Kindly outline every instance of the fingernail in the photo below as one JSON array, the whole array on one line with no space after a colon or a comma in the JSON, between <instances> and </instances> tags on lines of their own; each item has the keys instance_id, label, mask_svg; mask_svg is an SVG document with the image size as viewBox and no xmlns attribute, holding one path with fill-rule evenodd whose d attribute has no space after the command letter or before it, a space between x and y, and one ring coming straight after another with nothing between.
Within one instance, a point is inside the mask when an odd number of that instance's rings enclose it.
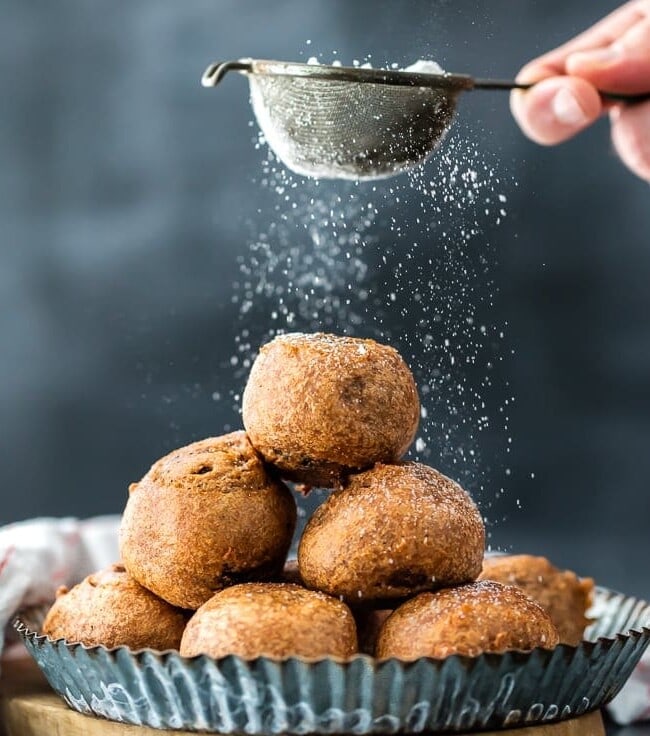
<instances>
[{"instance_id":1,"label":"fingernail","mask_svg":"<svg viewBox=\"0 0 650 736\"><path fill-rule=\"evenodd\" d=\"M584 125L588 122L588 118L584 111L571 91L565 88L561 88L552 99L552 108L554 116L558 122L566 126L577 127Z\"/></svg>"}]
</instances>

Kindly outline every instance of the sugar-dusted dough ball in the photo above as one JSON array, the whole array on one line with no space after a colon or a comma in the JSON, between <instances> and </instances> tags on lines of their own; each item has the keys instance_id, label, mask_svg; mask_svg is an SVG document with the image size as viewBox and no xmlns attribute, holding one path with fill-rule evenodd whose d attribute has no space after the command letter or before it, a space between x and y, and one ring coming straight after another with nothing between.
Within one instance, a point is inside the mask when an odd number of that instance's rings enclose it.
<instances>
[{"instance_id":1,"label":"sugar-dusted dough ball","mask_svg":"<svg viewBox=\"0 0 650 736\"><path fill-rule=\"evenodd\" d=\"M483 581L459 587L421 594L403 604L385 622L380 632L376 648L376 657L409 660L421 657L444 658L453 654L477 656L485 652L504 652L508 650L529 650L540 647L552 650L558 643L560 635L545 610L517 588L489 581Z\"/></svg>"},{"instance_id":2,"label":"sugar-dusted dough ball","mask_svg":"<svg viewBox=\"0 0 650 736\"><path fill-rule=\"evenodd\" d=\"M243 396L243 422L252 443L266 461L274 465L285 478L315 486L336 487L347 472L366 468L377 462L392 462L401 458L411 444L417 430L420 409L416 386L410 370L396 350L371 340L322 334L293 333L280 336L263 346L253 365Z\"/></svg>"},{"instance_id":3,"label":"sugar-dusted dough ball","mask_svg":"<svg viewBox=\"0 0 650 736\"><path fill-rule=\"evenodd\" d=\"M287 487L269 475L244 432L238 431L221 437L205 439L174 451L156 462L140 482L132 485L120 529L120 550L125 567L138 582L172 604L183 608L196 609L220 589L244 581L269 579L281 571L291 542L296 520L295 502Z\"/></svg>"},{"instance_id":4,"label":"sugar-dusted dough ball","mask_svg":"<svg viewBox=\"0 0 650 736\"><path fill-rule=\"evenodd\" d=\"M582 639L586 625L590 622L585 614L591 605L594 583L591 578L581 579L572 571L559 569L544 557L524 555L492 555L485 558L480 580L492 580L520 588L547 611L557 628L562 643L577 645Z\"/></svg>"},{"instance_id":5,"label":"sugar-dusted dough ball","mask_svg":"<svg viewBox=\"0 0 650 736\"><path fill-rule=\"evenodd\" d=\"M89 576L69 590L61 588L43 623L42 632L53 639L63 638L70 643L82 643L88 646L102 645L110 648L121 645L134 649L150 648L158 650L178 649L187 619L186 612L173 607L144 588L127 573L122 565L117 564Z\"/></svg>"},{"instance_id":6,"label":"sugar-dusted dough ball","mask_svg":"<svg viewBox=\"0 0 650 736\"><path fill-rule=\"evenodd\" d=\"M180 648L181 655L191 656L203 653L217 658L231 654L247 658L262 656L281 658L296 656L308 658L333 657L348 658L357 652L356 626L352 615L345 603L322 593L308 590L298 585L285 583L250 583L231 587L218 593L198 609L187 625Z\"/></svg>"},{"instance_id":7,"label":"sugar-dusted dough ball","mask_svg":"<svg viewBox=\"0 0 650 736\"><path fill-rule=\"evenodd\" d=\"M298 550L299 570L305 586L345 598L353 604L364 601L401 598L418 592L474 581L481 571L485 539L484 525L478 509L467 493L456 483L432 468L418 463L407 462L394 465L378 465L362 473L349 476L342 488L333 492L315 512L305 528Z\"/></svg>"}]
</instances>

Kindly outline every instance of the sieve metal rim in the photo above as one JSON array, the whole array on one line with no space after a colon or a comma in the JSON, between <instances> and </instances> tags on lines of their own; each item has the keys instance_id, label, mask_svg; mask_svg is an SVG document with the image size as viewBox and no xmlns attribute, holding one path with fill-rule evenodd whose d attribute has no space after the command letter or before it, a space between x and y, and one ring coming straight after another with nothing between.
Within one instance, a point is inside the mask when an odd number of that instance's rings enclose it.
<instances>
[{"instance_id":1,"label":"sieve metal rim","mask_svg":"<svg viewBox=\"0 0 650 736\"><path fill-rule=\"evenodd\" d=\"M202 76L201 83L203 87L215 87L229 71L236 71L245 75L258 75L288 77L332 81L341 81L399 86L436 88L448 90L451 94L474 88L475 80L468 75L447 73L439 74L356 67L338 66L252 59L241 59L237 61L215 62L209 65Z\"/></svg>"}]
</instances>

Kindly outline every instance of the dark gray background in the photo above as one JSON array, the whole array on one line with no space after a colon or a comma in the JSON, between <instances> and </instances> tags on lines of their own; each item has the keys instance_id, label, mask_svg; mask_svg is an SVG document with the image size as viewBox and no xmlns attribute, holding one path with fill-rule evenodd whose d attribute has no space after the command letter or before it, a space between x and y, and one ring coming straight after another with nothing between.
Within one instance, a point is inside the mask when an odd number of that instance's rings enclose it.
<instances>
[{"instance_id":1,"label":"dark gray background","mask_svg":"<svg viewBox=\"0 0 650 736\"><path fill-rule=\"evenodd\" d=\"M274 215L258 208L260 153L253 149L247 93L242 80L228 80L219 91L202 91L197 80L208 61L245 56L298 59L309 47L325 54L335 48L347 63L366 54L407 63L420 56L436 57L448 70L511 77L526 60L578 32L616 6L611 2L570 3L542 0L476 2L307 0L271 2L146 0L100 3L77 0L5 2L0 29L0 219L3 259L0 275L0 456L3 522L39 515L87 515L122 511L128 483L139 477L158 456L176 446L238 425L231 400L213 401L215 390L225 397L242 386L228 365L238 324L232 284L238 277L237 255L246 251L251 219L262 224ZM508 519L492 528L494 545L540 553L625 592L650 596L648 516L650 461L650 190L624 169L612 153L606 122L558 149L542 149L525 140L508 114L507 96L474 93L462 100L460 114L477 142L498 159L508 185L508 217L504 226L486 231L499 296L488 318L494 325L508 323L498 370L503 397L514 396L508 433L498 426L481 436L484 464L502 468L505 434L513 436L506 491L496 510ZM373 233L386 248L399 247L379 224ZM504 480L487 472L483 501ZM479 254L484 245L480 236L470 244Z\"/></svg>"}]
</instances>

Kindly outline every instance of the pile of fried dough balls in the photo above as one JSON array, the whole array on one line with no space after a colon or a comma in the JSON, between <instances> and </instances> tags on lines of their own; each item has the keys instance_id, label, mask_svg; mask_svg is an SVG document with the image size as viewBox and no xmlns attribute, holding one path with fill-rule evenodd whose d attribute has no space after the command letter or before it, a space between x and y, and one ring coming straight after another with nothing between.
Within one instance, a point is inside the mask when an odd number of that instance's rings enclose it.
<instances>
[{"instance_id":1,"label":"pile of fried dough balls","mask_svg":"<svg viewBox=\"0 0 650 736\"><path fill-rule=\"evenodd\" d=\"M140 481L131 485L120 531L121 563L89 576L70 590L61 589L42 627L50 638L93 645L180 650L181 655L347 658L361 651L382 658L412 659L555 647L560 642L576 645L583 635L594 583L553 567L546 559L524 555L485 557L485 526L476 504L458 484L427 465L402 460L416 434L421 410L414 377L397 350L367 339L298 333L279 336L263 347L253 365L243 396L243 430L196 442L160 458ZM308 522L300 540L296 562L286 562L296 524L295 496L283 481L332 490Z\"/></svg>"}]
</instances>

